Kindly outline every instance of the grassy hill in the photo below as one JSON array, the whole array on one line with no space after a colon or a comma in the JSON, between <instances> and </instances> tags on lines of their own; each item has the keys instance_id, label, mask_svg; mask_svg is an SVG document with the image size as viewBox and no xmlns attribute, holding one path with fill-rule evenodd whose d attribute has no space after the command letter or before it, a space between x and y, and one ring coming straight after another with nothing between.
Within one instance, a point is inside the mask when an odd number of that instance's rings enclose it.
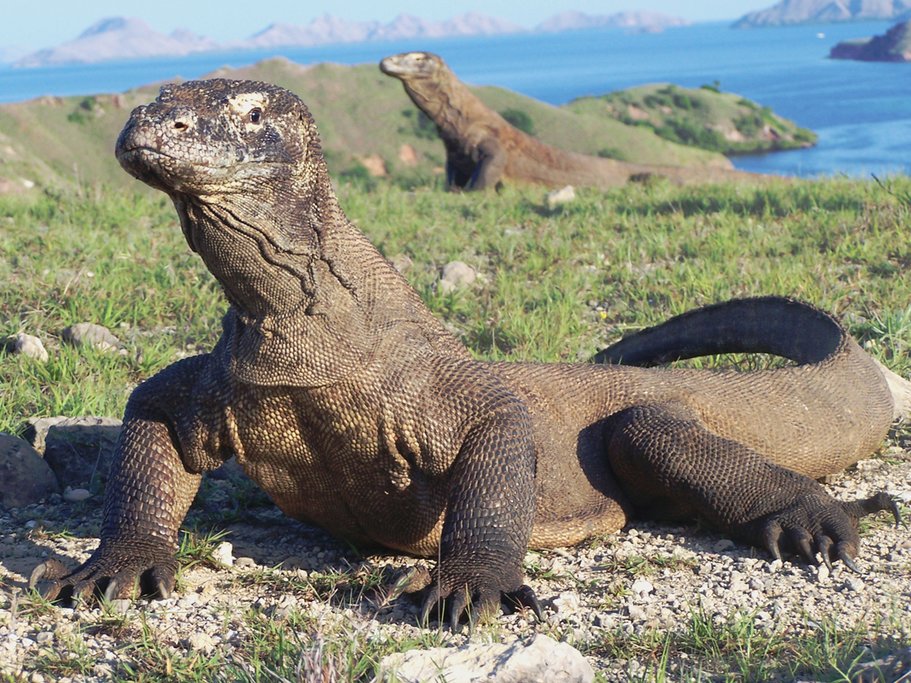
<instances>
[{"instance_id":1,"label":"grassy hill","mask_svg":"<svg viewBox=\"0 0 911 683\"><path fill-rule=\"evenodd\" d=\"M246 68L217 71L213 76L265 80L288 88L302 97L316 116L331 169L335 174L363 174L363 165L378 173L381 168L404 184L424 184L440 171L446 156L435 131L409 100L399 82L381 74L375 65L342 66L330 63L304 67L284 59L271 59ZM112 154L114 141L132 108L155 97L158 86L148 86L120 94L103 94L87 97L49 97L0 106L0 191L21 189L30 184L45 187L96 182L120 186L135 183L120 170ZM522 112L540 139L556 146L580 152L639 162L687 166L729 165L722 155L664 140L648 127L628 125L594 107L588 108L579 104L558 108L501 88L484 87L474 89L493 110Z\"/></svg>"},{"instance_id":2,"label":"grassy hill","mask_svg":"<svg viewBox=\"0 0 911 683\"><path fill-rule=\"evenodd\" d=\"M741 154L807 147L816 143L816 136L813 132L799 127L793 122L776 115L768 108L735 94L719 92L714 86L704 86L699 89L688 89L669 84L651 84L595 97L578 98L565 107L576 114L604 116L632 126L640 126L653 131L662 138L685 145L689 145L724 154Z\"/></svg>"}]
</instances>

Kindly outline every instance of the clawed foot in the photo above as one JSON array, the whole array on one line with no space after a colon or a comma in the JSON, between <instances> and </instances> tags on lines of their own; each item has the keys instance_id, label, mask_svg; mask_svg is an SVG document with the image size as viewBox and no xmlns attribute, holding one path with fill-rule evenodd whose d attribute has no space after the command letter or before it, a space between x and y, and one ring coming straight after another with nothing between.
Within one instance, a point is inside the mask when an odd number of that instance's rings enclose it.
<instances>
[{"instance_id":1,"label":"clawed foot","mask_svg":"<svg viewBox=\"0 0 911 683\"><path fill-rule=\"evenodd\" d=\"M780 512L766 517L759 528L760 543L775 559L782 560L782 551L798 554L811 564L817 564L817 555L821 556L821 562L831 569L833 560L839 560L847 567L857 573L861 571L854 560L859 549L858 520L865 515L887 510L892 512L897 527L902 521L897 502L884 491L869 498L845 503L833 500L827 496L811 493L798 497L791 506Z\"/></svg>"},{"instance_id":2,"label":"clawed foot","mask_svg":"<svg viewBox=\"0 0 911 683\"><path fill-rule=\"evenodd\" d=\"M102 546L98 548L85 563L70 573L60 561L52 558L40 564L33 570L29 580L29 588L38 588L42 596L49 601L66 606L74 606L78 601L90 602L98 600L131 599L141 596L168 598L173 591L176 579L177 563L173 551L158 549L106 549Z\"/></svg>"},{"instance_id":3,"label":"clawed foot","mask_svg":"<svg viewBox=\"0 0 911 683\"><path fill-rule=\"evenodd\" d=\"M515 590L504 592L497 590L492 592L461 590L451 592L444 596L435 584L426 589L422 605L421 622L426 625L434 614L442 621L448 617L449 628L455 633L459 631L464 616L471 625L491 616L501 609L508 615L522 609L530 609L539 621L543 621L543 612L539 602L532 588L524 584Z\"/></svg>"}]
</instances>

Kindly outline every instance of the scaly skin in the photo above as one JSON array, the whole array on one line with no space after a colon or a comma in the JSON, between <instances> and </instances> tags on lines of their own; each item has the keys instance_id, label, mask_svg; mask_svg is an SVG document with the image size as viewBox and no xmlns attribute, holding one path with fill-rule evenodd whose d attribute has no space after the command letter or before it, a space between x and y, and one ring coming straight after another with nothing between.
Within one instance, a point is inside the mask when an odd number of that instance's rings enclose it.
<instances>
[{"instance_id":1,"label":"scaly skin","mask_svg":"<svg viewBox=\"0 0 911 683\"><path fill-rule=\"evenodd\" d=\"M57 562L38 566L34 579L50 579L49 598L130 595L137 580L145 592L168 594L173 587L178 530L203 474L232 455L286 513L351 539L378 543L406 553L439 559L425 597L425 613L447 598L453 627L470 601L487 611L505 595L536 608L534 594L522 584L522 560L527 547L570 545L594 534L618 530L634 513L701 514L732 535L771 549L850 560L858 551L857 517L892 505L886 496L847 505L834 500L811 478L842 468L877 448L892 420L893 398L878 366L827 316L806 305L775 298L734 302L684 319L686 329L706 316L738 345L793 355L804 364L767 372L727 373L614 366L476 362L344 214L335 199L312 117L298 97L273 85L242 81L211 80L165 86L156 102L135 109L116 145L118 160L129 173L171 196L188 242L222 285L229 303L221 339L210 353L177 362L137 388L129 402L106 496L100 546L86 563L67 576ZM802 341L795 349L750 339L766 328ZM670 347L692 347L673 319L666 329ZM757 306L761 323L781 317L780 327L736 323ZM640 355L647 358L668 350L648 347ZM710 332L696 325L697 339Z\"/></svg>"},{"instance_id":2,"label":"scaly skin","mask_svg":"<svg viewBox=\"0 0 911 683\"><path fill-rule=\"evenodd\" d=\"M447 152L447 182L450 189L479 190L493 188L505 181L560 187L568 184L604 188L618 187L632 180L661 176L680 184L741 181L762 182L769 177L734 170L729 166L681 167L631 163L565 151L546 144L516 128L490 109L461 82L438 55L427 52L407 52L384 58L380 64L381 72L401 80L409 97L435 124Z\"/></svg>"}]
</instances>

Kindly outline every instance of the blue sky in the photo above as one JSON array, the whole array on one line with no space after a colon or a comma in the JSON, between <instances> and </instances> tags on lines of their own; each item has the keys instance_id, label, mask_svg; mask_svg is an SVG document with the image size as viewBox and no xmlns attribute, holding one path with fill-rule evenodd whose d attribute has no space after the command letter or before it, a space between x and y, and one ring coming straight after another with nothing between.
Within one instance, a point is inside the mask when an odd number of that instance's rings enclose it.
<instances>
[{"instance_id":1,"label":"blue sky","mask_svg":"<svg viewBox=\"0 0 911 683\"><path fill-rule=\"evenodd\" d=\"M55 45L73 38L97 20L112 16L136 16L143 19L155 29L166 33L178 28L184 28L220 41L243 39L273 22L304 24L326 12L347 20L390 20L400 13L408 13L428 19L444 19L473 10L530 27L557 12L572 9L594 14L607 14L628 10L652 10L700 21L733 19L747 12L774 4L775 0L693 0L683 3L678 0L572 0L556 3L551 0L461 0L457 3L428 2L424 0L398 0L381 4L375 0L219 0L153 0L142 4L120 0L6 0L0 12L0 49L16 47L30 51Z\"/></svg>"}]
</instances>

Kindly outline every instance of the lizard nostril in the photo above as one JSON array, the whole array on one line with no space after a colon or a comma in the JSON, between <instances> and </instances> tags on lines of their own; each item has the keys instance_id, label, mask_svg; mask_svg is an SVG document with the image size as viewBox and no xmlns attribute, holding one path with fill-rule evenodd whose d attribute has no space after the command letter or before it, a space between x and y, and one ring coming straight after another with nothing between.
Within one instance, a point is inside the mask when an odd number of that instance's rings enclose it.
<instances>
[{"instance_id":1,"label":"lizard nostril","mask_svg":"<svg viewBox=\"0 0 911 683\"><path fill-rule=\"evenodd\" d=\"M174 128L178 130L185 130L189 127L187 123L186 122L181 120L177 120L174 124Z\"/></svg>"}]
</instances>

